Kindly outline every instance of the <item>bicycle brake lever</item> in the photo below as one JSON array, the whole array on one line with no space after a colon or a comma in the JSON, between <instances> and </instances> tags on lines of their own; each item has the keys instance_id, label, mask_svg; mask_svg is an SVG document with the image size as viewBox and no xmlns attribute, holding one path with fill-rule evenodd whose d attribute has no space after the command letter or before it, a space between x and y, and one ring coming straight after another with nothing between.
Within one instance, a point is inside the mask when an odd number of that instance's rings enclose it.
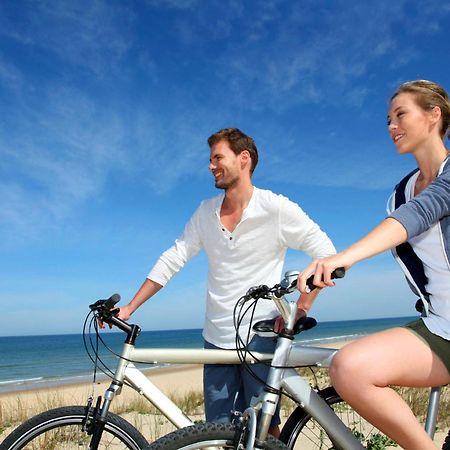
<instances>
[{"instance_id":1,"label":"bicycle brake lever","mask_svg":"<svg viewBox=\"0 0 450 450\"><path fill-rule=\"evenodd\" d=\"M89 304L89 308L93 311L101 309L104 309L111 310L114 306L116 304L120 301L121 297L120 295L116 293L107 299L101 299L90 305Z\"/></svg>"},{"instance_id":2,"label":"bicycle brake lever","mask_svg":"<svg viewBox=\"0 0 450 450\"><path fill-rule=\"evenodd\" d=\"M246 297L255 298L255 299L260 298L264 295L268 294L270 290L268 286L266 285L258 285L260 286L255 286L250 288L247 292Z\"/></svg>"}]
</instances>

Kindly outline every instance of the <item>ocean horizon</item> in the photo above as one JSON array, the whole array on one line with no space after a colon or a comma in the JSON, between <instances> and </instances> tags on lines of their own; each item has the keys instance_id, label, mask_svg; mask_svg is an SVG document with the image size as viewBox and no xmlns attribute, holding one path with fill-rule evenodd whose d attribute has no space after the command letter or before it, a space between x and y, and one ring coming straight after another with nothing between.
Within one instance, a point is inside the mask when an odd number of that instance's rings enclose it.
<instances>
[{"instance_id":1,"label":"ocean horizon","mask_svg":"<svg viewBox=\"0 0 450 450\"><path fill-rule=\"evenodd\" d=\"M55 385L87 382L93 379L93 364L86 352L83 341L83 334L75 334L28 336L14 336L0 337L0 393L49 387ZM390 318L319 322L316 327L297 336L296 341L306 345L312 345L351 340L385 329L403 325L416 317L397 317ZM192 348L203 347L202 329L143 331L138 338L138 347L163 348ZM102 339L113 352L119 352L125 337L123 332L105 330L101 332ZM109 367L115 367L116 357L100 343L102 361ZM161 364L143 366L148 369L161 367ZM107 377L98 372L97 380Z\"/></svg>"}]
</instances>

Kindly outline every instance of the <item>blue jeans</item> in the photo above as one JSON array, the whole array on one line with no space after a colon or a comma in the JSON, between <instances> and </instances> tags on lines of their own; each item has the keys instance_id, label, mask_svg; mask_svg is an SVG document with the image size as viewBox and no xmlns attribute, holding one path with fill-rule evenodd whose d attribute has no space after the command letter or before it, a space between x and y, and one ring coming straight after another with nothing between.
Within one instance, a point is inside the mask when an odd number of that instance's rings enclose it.
<instances>
[{"instance_id":1,"label":"blue jeans","mask_svg":"<svg viewBox=\"0 0 450 450\"><path fill-rule=\"evenodd\" d=\"M253 377L242 365L238 364L232 365L216 364L205 364L203 376L205 409L206 420L210 422L230 422L232 418L231 411L238 411L242 412L249 406L252 397L260 394L264 390L264 385ZM277 341L273 338L265 338L255 335L248 346L249 351L257 351L263 353L273 353ZM262 380L266 381L270 367L262 363L260 364L252 364L250 368ZM279 414L279 408L277 408L277 412L272 420L272 426L279 425L280 421ZM204 343L204 349L221 349L206 341Z\"/></svg>"}]
</instances>

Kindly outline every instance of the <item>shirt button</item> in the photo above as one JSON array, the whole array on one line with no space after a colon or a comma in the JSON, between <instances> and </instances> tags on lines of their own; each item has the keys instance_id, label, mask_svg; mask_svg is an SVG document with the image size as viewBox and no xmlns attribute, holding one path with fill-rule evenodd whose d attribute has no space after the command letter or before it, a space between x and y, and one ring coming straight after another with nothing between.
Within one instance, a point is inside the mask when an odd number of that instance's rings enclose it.
<instances>
[{"instance_id":1,"label":"shirt button","mask_svg":"<svg viewBox=\"0 0 450 450\"><path fill-rule=\"evenodd\" d=\"M232 240L234 238L230 237L229 239Z\"/></svg>"},{"instance_id":2,"label":"shirt button","mask_svg":"<svg viewBox=\"0 0 450 450\"><path fill-rule=\"evenodd\" d=\"M223 227L222 229L223 233L225 230Z\"/></svg>"}]
</instances>

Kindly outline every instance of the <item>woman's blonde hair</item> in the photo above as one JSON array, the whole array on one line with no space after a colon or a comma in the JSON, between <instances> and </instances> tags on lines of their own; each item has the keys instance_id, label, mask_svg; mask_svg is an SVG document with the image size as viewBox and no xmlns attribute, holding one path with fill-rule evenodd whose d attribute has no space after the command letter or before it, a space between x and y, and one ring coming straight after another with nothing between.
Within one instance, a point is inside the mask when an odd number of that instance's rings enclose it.
<instances>
[{"instance_id":1,"label":"woman's blonde hair","mask_svg":"<svg viewBox=\"0 0 450 450\"><path fill-rule=\"evenodd\" d=\"M414 80L401 84L391 98L391 102L397 96L402 93L410 93L414 94L417 103L423 110L428 111L432 109L436 106L440 108L442 117L440 133L442 138L448 137L450 129L450 108L449 97L445 89L436 83L426 80Z\"/></svg>"}]
</instances>

